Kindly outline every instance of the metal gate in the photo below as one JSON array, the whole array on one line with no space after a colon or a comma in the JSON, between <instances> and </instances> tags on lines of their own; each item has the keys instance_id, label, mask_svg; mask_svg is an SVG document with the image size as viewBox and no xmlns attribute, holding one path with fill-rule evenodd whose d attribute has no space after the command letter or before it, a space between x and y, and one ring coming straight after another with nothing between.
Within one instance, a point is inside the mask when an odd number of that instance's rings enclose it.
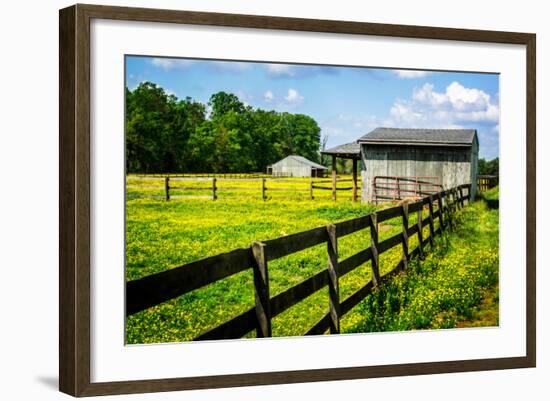
<instances>
[{"instance_id":1,"label":"metal gate","mask_svg":"<svg viewBox=\"0 0 550 401\"><path fill-rule=\"evenodd\" d=\"M439 177L423 176L375 176L372 182L372 191L371 200L377 203L380 201L392 201L401 200L405 198L417 198L426 196L440 192L443 188Z\"/></svg>"}]
</instances>

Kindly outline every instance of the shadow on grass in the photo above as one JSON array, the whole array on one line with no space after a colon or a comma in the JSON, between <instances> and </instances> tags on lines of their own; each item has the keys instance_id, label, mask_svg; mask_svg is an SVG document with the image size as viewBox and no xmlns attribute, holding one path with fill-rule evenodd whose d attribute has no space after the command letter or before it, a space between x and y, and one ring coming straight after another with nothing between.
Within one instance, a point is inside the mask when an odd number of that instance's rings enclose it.
<instances>
[{"instance_id":1,"label":"shadow on grass","mask_svg":"<svg viewBox=\"0 0 550 401\"><path fill-rule=\"evenodd\" d=\"M486 203L487 207L490 209L499 209L499 199L493 199L486 197L484 193L483 193L476 195L476 200L480 200Z\"/></svg>"},{"instance_id":2,"label":"shadow on grass","mask_svg":"<svg viewBox=\"0 0 550 401\"><path fill-rule=\"evenodd\" d=\"M484 199L485 202L490 209L498 209L499 207L499 200L497 199Z\"/></svg>"}]
</instances>

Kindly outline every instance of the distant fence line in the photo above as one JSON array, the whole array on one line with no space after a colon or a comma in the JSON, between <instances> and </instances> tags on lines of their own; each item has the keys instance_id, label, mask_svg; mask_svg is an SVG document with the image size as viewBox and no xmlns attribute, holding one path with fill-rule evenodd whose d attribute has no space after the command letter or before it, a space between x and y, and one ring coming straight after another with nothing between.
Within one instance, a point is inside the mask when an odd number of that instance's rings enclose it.
<instances>
[{"instance_id":1,"label":"distant fence line","mask_svg":"<svg viewBox=\"0 0 550 401\"><path fill-rule=\"evenodd\" d=\"M346 191L353 190L353 186L347 187L337 187L338 183L347 182L352 182L352 179L341 179L337 177L335 180L316 180L305 178L303 180L299 178L288 179L282 178L268 178L264 177L256 178L243 174L242 177L223 177L224 175L210 178L205 176L159 176L153 175L149 176L133 176L132 179L145 180L154 180L159 181L159 186L153 186L127 185L127 188L134 189L164 189L164 200L169 201L172 199L206 199L217 200L219 191L255 191L255 189L239 187L219 187L218 183L223 180L238 182L258 182L258 187L256 190L261 195L261 199L265 200L269 199L267 195L270 191L281 191L306 192L310 199L314 199L314 189L324 190L328 190L332 191L332 199L336 200L336 191ZM268 183L294 183L307 184L303 187L269 187ZM173 191L196 191L207 192L209 195L181 195L173 196ZM177 181L184 182L189 181L200 182L204 182L205 186L173 185ZM331 183L331 187L316 184ZM160 179L164 179L164 187L160 185Z\"/></svg>"},{"instance_id":2,"label":"distant fence line","mask_svg":"<svg viewBox=\"0 0 550 401\"><path fill-rule=\"evenodd\" d=\"M428 244L433 246L433 238L455 225L454 218L455 210L464 207L465 201L469 201L471 193L471 184L464 184L423 198L413 203L408 203L374 212L368 215L262 242L254 241L251 246L204 259L135 280L126 283L126 316L131 315L243 271L250 270L253 275L255 306L198 336L193 340L239 339L255 329L257 337L272 337L271 322L273 318L325 287L329 288L328 310L304 335L340 332L340 319L367 296L376 287L401 271L406 271L411 258L424 255L424 249ZM269 262L323 243L327 244L327 268L274 296L270 297ZM344 300L340 299L339 278L371 260L372 279ZM364 229L370 229L370 246L343 260L339 260L337 239ZM391 271L380 277L379 270L379 256L398 245L402 246L402 259ZM382 241L378 239L378 224L395 217L402 217L402 232ZM418 235L418 246L409 252L409 239L414 235ZM410 226L409 217L411 213L417 213L417 222ZM429 225L429 235L424 239L423 229ZM427 206L429 215L422 219L422 211ZM434 224L436 219L439 223L437 230Z\"/></svg>"},{"instance_id":3,"label":"distant fence line","mask_svg":"<svg viewBox=\"0 0 550 401\"><path fill-rule=\"evenodd\" d=\"M499 177L495 175L479 175L477 178L477 186L479 191L481 192L486 191L498 185L499 183Z\"/></svg>"},{"instance_id":4,"label":"distant fence line","mask_svg":"<svg viewBox=\"0 0 550 401\"><path fill-rule=\"evenodd\" d=\"M181 173L171 174L163 173L141 174L132 174L132 176L144 179L151 178L163 178L166 176L173 178L226 178L254 178L271 177L271 175L269 174L258 172L253 173L191 173Z\"/></svg>"}]
</instances>

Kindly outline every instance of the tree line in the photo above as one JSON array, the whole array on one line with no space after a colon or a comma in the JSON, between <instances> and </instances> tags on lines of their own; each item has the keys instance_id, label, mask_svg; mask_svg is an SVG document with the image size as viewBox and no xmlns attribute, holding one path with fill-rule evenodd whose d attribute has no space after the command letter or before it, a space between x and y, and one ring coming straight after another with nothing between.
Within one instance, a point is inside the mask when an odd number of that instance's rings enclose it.
<instances>
[{"instance_id":1,"label":"tree line","mask_svg":"<svg viewBox=\"0 0 550 401\"><path fill-rule=\"evenodd\" d=\"M493 175L498 176L499 174L499 159L497 156L497 158L490 160L486 160L482 158L478 160L478 175Z\"/></svg>"},{"instance_id":2,"label":"tree line","mask_svg":"<svg viewBox=\"0 0 550 401\"><path fill-rule=\"evenodd\" d=\"M267 166L291 154L300 155L319 163L320 128L314 119L306 115L264 110L246 105L234 94L223 92L214 93L206 104L188 98L178 99L174 94L169 94L160 86L151 82L143 82L133 90L126 89L126 165L128 173L160 173L175 172L206 173L265 172Z\"/></svg>"}]
</instances>

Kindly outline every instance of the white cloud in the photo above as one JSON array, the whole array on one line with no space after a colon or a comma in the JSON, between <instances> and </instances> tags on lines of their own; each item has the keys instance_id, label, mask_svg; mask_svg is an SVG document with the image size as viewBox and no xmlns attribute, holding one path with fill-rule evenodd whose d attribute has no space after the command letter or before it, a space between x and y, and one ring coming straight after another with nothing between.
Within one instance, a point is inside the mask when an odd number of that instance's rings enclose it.
<instances>
[{"instance_id":1,"label":"white cloud","mask_svg":"<svg viewBox=\"0 0 550 401\"><path fill-rule=\"evenodd\" d=\"M269 90L264 93L264 101L270 103L268 102L272 102L274 99L275 98L273 92L270 90Z\"/></svg>"},{"instance_id":2,"label":"white cloud","mask_svg":"<svg viewBox=\"0 0 550 401\"><path fill-rule=\"evenodd\" d=\"M491 96L482 90L475 88L468 88L456 81L447 86L445 92L435 92L433 84L427 83L413 91L411 99L406 100L400 99L395 101L390 111L391 124L398 126L406 125L411 127L428 125L442 127L456 125L467 122L497 123L499 118L499 111L498 104L492 100Z\"/></svg>"},{"instance_id":3,"label":"white cloud","mask_svg":"<svg viewBox=\"0 0 550 401\"><path fill-rule=\"evenodd\" d=\"M429 71L407 70L392 70L392 72L400 78L406 79L410 79L421 78L431 74L433 73Z\"/></svg>"},{"instance_id":4,"label":"white cloud","mask_svg":"<svg viewBox=\"0 0 550 401\"><path fill-rule=\"evenodd\" d=\"M396 121L400 123L411 124L415 124L425 119L424 118L423 113L417 110L408 103L401 100L397 100L393 105L390 110L390 116Z\"/></svg>"},{"instance_id":5,"label":"white cloud","mask_svg":"<svg viewBox=\"0 0 550 401\"><path fill-rule=\"evenodd\" d=\"M298 91L292 88L290 88L289 90L288 88L288 93L286 97L285 95L285 100L287 103L295 105L303 102L304 98Z\"/></svg>"},{"instance_id":6,"label":"white cloud","mask_svg":"<svg viewBox=\"0 0 550 401\"><path fill-rule=\"evenodd\" d=\"M254 100L254 96L248 93L243 90L237 90L235 93L235 94L243 104L247 107L251 105L251 101L252 103Z\"/></svg>"},{"instance_id":7,"label":"white cloud","mask_svg":"<svg viewBox=\"0 0 550 401\"><path fill-rule=\"evenodd\" d=\"M150 62L153 65L162 68L167 71L175 69L185 69L189 67L193 64L192 60L179 59L161 58L152 58Z\"/></svg>"},{"instance_id":8,"label":"white cloud","mask_svg":"<svg viewBox=\"0 0 550 401\"><path fill-rule=\"evenodd\" d=\"M296 73L295 68L292 67L294 66L282 64L267 64L266 67L267 71L270 76L277 77L295 77Z\"/></svg>"},{"instance_id":9,"label":"white cloud","mask_svg":"<svg viewBox=\"0 0 550 401\"><path fill-rule=\"evenodd\" d=\"M218 61L214 61L210 63L211 66L218 70L230 72L234 72L238 73L246 71L250 69L251 68L251 64L250 63L240 62L232 62Z\"/></svg>"},{"instance_id":10,"label":"white cloud","mask_svg":"<svg viewBox=\"0 0 550 401\"><path fill-rule=\"evenodd\" d=\"M426 84L411 91L408 97L395 99L386 115L358 114L346 112L323 118L319 121L323 134L329 134L328 148L334 146L353 141L377 127L428 128L443 128L450 129L477 128L484 156L491 158L498 154L498 126L499 111L497 99L480 89L476 88L469 88L457 82L453 82L440 92L436 91L432 84Z\"/></svg>"},{"instance_id":11,"label":"white cloud","mask_svg":"<svg viewBox=\"0 0 550 401\"><path fill-rule=\"evenodd\" d=\"M437 106L443 104L448 100L444 94L438 93L433 91L434 86L430 83L426 83L419 89L415 89L413 92L413 99L419 102L432 104L433 106Z\"/></svg>"},{"instance_id":12,"label":"white cloud","mask_svg":"<svg viewBox=\"0 0 550 401\"><path fill-rule=\"evenodd\" d=\"M177 97L177 93L173 90L169 88L167 88L166 87L165 92L167 95L172 95Z\"/></svg>"},{"instance_id":13,"label":"white cloud","mask_svg":"<svg viewBox=\"0 0 550 401\"><path fill-rule=\"evenodd\" d=\"M457 82L456 81L447 87L446 94L449 100L455 109L463 111L468 111L470 110L477 111L485 109L490 105L490 96L481 90L473 88L466 88Z\"/></svg>"},{"instance_id":14,"label":"white cloud","mask_svg":"<svg viewBox=\"0 0 550 401\"><path fill-rule=\"evenodd\" d=\"M186 69L197 63L195 60L165 58L164 58L151 58L150 63L167 71L179 69ZM251 63L224 61L205 61L204 65L219 72L220 71L238 73L249 70L251 67Z\"/></svg>"}]
</instances>

